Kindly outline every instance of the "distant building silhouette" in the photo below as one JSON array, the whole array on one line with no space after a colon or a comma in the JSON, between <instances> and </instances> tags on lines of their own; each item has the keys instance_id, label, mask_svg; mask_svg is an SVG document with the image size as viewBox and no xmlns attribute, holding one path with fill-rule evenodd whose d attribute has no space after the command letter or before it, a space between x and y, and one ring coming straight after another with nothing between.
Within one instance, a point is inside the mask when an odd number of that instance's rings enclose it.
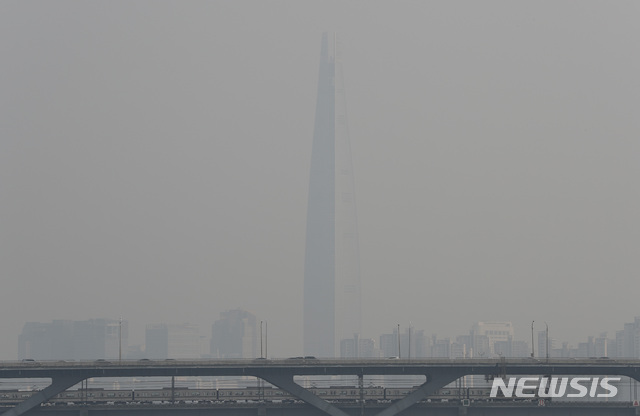
<instances>
[{"instance_id":1,"label":"distant building silhouette","mask_svg":"<svg viewBox=\"0 0 640 416\"><path fill-rule=\"evenodd\" d=\"M616 332L616 345L617 343L616 353L617 357L624 358L640 358L640 317L636 317L633 323L625 323L622 330Z\"/></svg>"},{"instance_id":2,"label":"distant building silhouette","mask_svg":"<svg viewBox=\"0 0 640 416\"><path fill-rule=\"evenodd\" d=\"M169 334L167 324L151 324L146 326L145 335L145 357L151 359L165 359L169 357Z\"/></svg>"},{"instance_id":3,"label":"distant building silhouette","mask_svg":"<svg viewBox=\"0 0 640 416\"><path fill-rule=\"evenodd\" d=\"M471 337L471 345L474 357L482 356L487 357L497 355L494 347L496 342L506 342L514 339L514 329L511 322L476 322L473 326L470 333Z\"/></svg>"},{"instance_id":4,"label":"distant building silhouette","mask_svg":"<svg viewBox=\"0 0 640 416\"><path fill-rule=\"evenodd\" d=\"M381 352L384 357L395 357L400 356L398 341L398 333L397 329L394 329L392 334L384 334L380 335L380 341L379 343Z\"/></svg>"},{"instance_id":5,"label":"distant building silhouette","mask_svg":"<svg viewBox=\"0 0 640 416\"><path fill-rule=\"evenodd\" d=\"M362 339L356 334L352 339L342 339L340 345L340 358L373 358L379 356L379 350L376 349L375 342L373 339Z\"/></svg>"},{"instance_id":6,"label":"distant building silhouette","mask_svg":"<svg viewBox=\"0 0 640 416\"><path fill-rule=\"evenodd\" d=\"M181 359L196 358L200 358L201 354L199 328L196 324L183 323L181 324L168 324L168 337L169 341L168 352L169 358Z\"/></svg>"},{"instance_id":7,"label":"distant building silhouette","mask_svg":"<svg viewBox=\"0 0 640 416\"><path fill-rule=\"evenodd\" d=\"M361 333L360 280L358 237L352 169L340 51L336 36L325 33L322 38L314 132L313 138L308 200L304 281L304 354L322 357L332 357L336 355L336 340L349 339Z\"/></svg>"},{"instance_id":8,"label":"distant building silhouette","mask_svg":"<svg viewBox=\"0 0 640 416\"><path fill-rule=\"evenodd\" d=\"M128 321L122 321L122 336L120 336L120 321L108 319L92 319L84 321L56 320L49 323L29 322L25 324L18 340L18 359L56 360L65 359L82 360L105 359L119 359L120 347L125 352L128 346Z\"/></svg>"},{"instance_id":9,"label":"distant building silhouette","mask_svg":"<svg viewBox=\"0 0 640 416\"><path fill-rule=\"evenodd\" d=\"M380 337L380 349L383 356L388 357L393 357L398 356L401 358L421 358L430 357L432 353L431 339L425 335L425 330L417 330L412 327L405 327L398 340L398 329L394 328L393 333L389 334L382 334Z\"/></svg>"},{"instance_id":10,"label":"distant building silhouette","mask_svg":"<svg viewBox=\"0 0 640 416\"><path fill-rule=\"evenodd\" d=\"M514 357L526 357L530 356L530 352L529 344L525 341L516 341L512 339L505 341L495 341L494 346L494 354L503 357L511 358Z\"/></svg>"},{"instance_id":11,"label":"distant building silhouette","mask_svg":"<svg viewBox=\"0 0 640 416\"><path fill-rule=\"evenodd\" d=\"M163 323L147 325L145 332L145 358L154 359L164 359L169 358L178 359L201 358L199 327L197 325L185 323L179 324L168 324Z\"/></svg>"},{"instance_id":12,"label":"distant building silhouette","mask_svg":"<svg viewBox=\"0 0 640 416\"><path fill-rule=\"evenodd\" d=\"M221 319L217 320L212 326L212 336L210 346L211 358L256 358L260 356L258 345L258 333L257 320L255 316L249 312L240 309L236 309L221 313Z\"/></svg>"}]
</instances>

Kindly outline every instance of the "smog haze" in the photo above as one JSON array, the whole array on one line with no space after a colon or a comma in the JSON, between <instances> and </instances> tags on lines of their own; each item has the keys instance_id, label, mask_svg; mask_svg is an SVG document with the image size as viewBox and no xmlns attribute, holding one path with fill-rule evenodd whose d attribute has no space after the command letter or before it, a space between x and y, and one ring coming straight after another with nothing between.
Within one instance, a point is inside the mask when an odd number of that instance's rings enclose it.
<instances>
[{"instance_id":1,"label":"smog haze","mask_svg":"<svg viewBox=\"0 0 640 416\"><path fill-rule=\"evenodd\" d=\"M269 324L269 352L278 358L301 354L305 226L321 35L334 30L341 39L360 243L363 336L374 338L402 323L443 337L463 333L477 320L513 321L518 339L527 339L531 321L548 322L555 338L574 342L599 332L613 333L640 312L638 305L640 257L640 198L637 181L640 176L640 59L638 51L640 4L632 1L446 2L239 1L31 2L7 0L0 3L0 55L3 61L0 102L0 359L16 359L18 336L25 322L58 319L124 318L130 322L130 343L143 343L145 324L163 322L199 324L201 336L211 337L211 325L225 309L244 308Z\"/></svg>"}]
</instances>

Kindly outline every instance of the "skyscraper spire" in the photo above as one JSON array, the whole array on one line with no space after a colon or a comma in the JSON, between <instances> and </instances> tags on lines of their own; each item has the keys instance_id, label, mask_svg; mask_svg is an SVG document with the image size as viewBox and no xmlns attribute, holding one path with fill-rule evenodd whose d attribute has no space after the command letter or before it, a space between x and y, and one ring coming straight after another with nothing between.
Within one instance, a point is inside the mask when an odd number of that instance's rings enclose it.
<instances>
[{"instance_id":1,"label":"skyscraper spire","mask_svg":"<svg viewBox=\"0 0 640 416\"><path fill-rule=\"evenodd\" d=\"M361 319L358 239L352 168L340 54L340 48L335 36L325 33L322 38L315 122L312 151L307 218L304 289L304 354L330 358L335 355L337 339L353 337L354 333L360 333Z\"/></svg>"}]
</instances>

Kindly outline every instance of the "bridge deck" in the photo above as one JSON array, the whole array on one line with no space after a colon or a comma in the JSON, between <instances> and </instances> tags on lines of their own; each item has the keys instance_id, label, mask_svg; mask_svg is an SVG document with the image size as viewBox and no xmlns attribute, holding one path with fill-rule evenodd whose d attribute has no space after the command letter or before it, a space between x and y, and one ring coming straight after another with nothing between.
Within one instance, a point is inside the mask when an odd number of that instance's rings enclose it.
<instances>
[{"instance_id":1,"label":"bridge deck","mask_svg":"<svg viewBox=\"0 0 640 416\"><path fill-rule=\"evenodd\" d=\"M409 360L393 359L373 359L351 360L325 359L259 359L255 360L137 360L107 361L103 360L87 361L0 361L0 378L51 377L70 374L88 374L92 377L165 376L177 375L184 376L196 375L233 376L272 374L318 375L347 375L362 374L369 375L406 374L423 375L432 372L451 372L468 374L495 374L497 369L513 375L528 374L598 375L602 374L621 375L640 375L640 360L596 359L413 359Z\"/></svg>"}]
</instances>

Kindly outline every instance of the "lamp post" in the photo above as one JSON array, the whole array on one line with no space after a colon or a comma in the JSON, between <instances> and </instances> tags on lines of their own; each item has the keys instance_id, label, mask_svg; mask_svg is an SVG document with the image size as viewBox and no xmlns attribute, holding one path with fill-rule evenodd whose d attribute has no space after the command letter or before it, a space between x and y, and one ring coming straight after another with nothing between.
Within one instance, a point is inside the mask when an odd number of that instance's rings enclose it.
<instances>
[{"instance_id":1,"label":"lamp post","mask_svg":"<svg viewBox=\"0 0 640 416\"><path fill-rule=\"evenodd\" d=\"M121 361L122 357L122 316L120 316L119 323L119 362Z\"/></svg>"},{"instance_id":2,"label":"lamp post","mask_svg":"<svg viewBox=\"0 0 640 416\"><path fill-rule=\"evenodd\" d=\"M548 325L545 320L546 330L546 355L547 361L549 358L549 337L549 329Z\"/></svg>"},{"instance_id":3,"label":"lamp post","mask_svg":"<svg viewBox=\"0 0 640 416\"><path fill-rule=\"evenodd\" d=\"M401 352L400 335L400 325L398 322L397 327L397 332L398 350L398 358L401 358Z\"/></svg>"},{"instance_id":4,"label":"lamp post","mask_svg":"<svg viewBox=\"0 0 640 416\"><path fill-rule=\"evenodd\" d=\"M534 344L534 322L536 321L532 321L531 326L531 336L532 342L531 346L532 346L531 358L534 358L535 353Z\"/></svg>"},{"instance_id":5,"label":"lamp post","mask_svg":"<svg viewBox=\"0 0 640 416\"><path fill-rule=\"evenodd\" d=\"M408 358L410 361L411 357L411 322L409 323L408 334Z\"/></svg>"}]
</instances>

